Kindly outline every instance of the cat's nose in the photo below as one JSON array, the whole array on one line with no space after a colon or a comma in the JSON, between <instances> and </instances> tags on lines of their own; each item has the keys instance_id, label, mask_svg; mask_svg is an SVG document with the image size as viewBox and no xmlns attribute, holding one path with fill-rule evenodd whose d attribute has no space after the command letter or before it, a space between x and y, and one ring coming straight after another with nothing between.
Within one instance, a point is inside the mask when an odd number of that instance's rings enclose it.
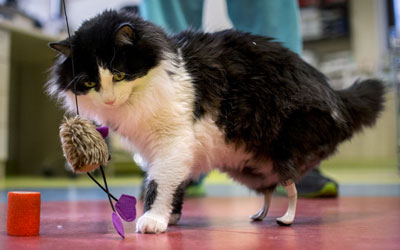
<instances>
[{"instance_id":1,"label":"cat's nose","mask_svg":"<svg viewBox=\"0 0 400 250\"><path fill-rule=\"evenodd\" d=\"M112 99L114 100L109 100L105 101L105 104L109 105L113 105L114 104L116 99Z\"/></svg>"}]
</instances>

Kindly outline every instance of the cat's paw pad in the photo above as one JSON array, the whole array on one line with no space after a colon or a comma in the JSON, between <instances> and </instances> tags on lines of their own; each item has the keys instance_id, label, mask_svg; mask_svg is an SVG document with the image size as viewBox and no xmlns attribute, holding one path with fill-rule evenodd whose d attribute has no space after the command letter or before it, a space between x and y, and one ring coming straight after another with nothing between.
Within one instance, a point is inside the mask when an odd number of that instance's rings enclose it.
<instances>
[{"instance_id":1,"label":"cat's paw pad","mask_svg":"<svg viewBox=\"0 0 400 250\"><path fill-rule=\"evenodd\" d=\"M145 214L141 216L137 222L136 227L136 232L143 233L162 233L166 231L167 229L168 223L167 225L168 219L162 216L155 214L151 214L147 212Z\"/></svg>"}]
</instances>

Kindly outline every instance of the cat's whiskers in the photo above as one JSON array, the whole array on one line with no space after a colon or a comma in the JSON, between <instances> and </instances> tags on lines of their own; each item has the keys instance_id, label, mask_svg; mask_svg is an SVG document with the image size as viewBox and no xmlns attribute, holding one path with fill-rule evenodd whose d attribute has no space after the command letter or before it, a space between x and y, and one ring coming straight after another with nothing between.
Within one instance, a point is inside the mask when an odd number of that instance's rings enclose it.
<instances>
[{"instance_id":1,"label":"cat's whiskers","mask_svg":"<svg viewBox=\"0 0 400 250\"><path fill-rule=\"evenodd\" d=\"M82 78L87 77L87 75L83 73L81 73L76 76L66 85L65 90L69 89L70 86L76 82L80 81Z\"/></svg>"},{"instance_id":2,"label":"cat's whiskers","mask_svg":"<svg viewBox=\"0 0 400 250\"><path fill-rule=\"evenodd\" d=\"M113 47L113 55L110 62L110 68L114 68L112 67L113 63L114 59L115 59L116 51L115 52L115 47Z\"/></svg>"}]
</instances>

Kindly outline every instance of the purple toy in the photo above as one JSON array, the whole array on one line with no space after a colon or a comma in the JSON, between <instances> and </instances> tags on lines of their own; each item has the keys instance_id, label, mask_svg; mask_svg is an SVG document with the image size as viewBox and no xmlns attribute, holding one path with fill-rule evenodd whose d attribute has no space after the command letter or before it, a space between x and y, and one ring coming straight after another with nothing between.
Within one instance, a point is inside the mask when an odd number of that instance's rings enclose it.
<instances>
[{"instance_id":1,"label":"purple toy","mask_svg":"<svg viewBox=\"0 0 400 250\"><path fill-rule=\"evenodd\" d=\"M136 198L132 196L124 194L122 194L118 201L115 205L116 210L123 220L130 222L136 219L136 211L135 207L136 203Z\"/></svg>"},{"instance_id":2,"label":"purple toy","mask_svg":"<svg viewBox=\"0 0 400 250\"><path fill-rule=\"evenodd\" d=\"M114 212L112 214L112 220L114 227L119 235L124 239L125 237L124 229L123 224L121 220L118 215Z\"/></svg>"}]
</instances>

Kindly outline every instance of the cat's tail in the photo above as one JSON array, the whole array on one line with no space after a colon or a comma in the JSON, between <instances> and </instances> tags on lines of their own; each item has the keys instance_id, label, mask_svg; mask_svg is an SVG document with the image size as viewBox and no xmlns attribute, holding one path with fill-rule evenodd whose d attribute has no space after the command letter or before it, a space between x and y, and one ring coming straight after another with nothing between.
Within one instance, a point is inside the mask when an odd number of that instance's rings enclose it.
<instances>
[{"instance_id":1,"label":"cat's tail","mask_svg":"<svg viewBox=\"0 0 400 250\"><path fill-rule=\"evenodd\" d=\"M348 114L347 121L353 132L360 131L364 127L370 127L374 125L379 115L384 108L384 104L385 86L383 82L379 80L375 79L366 79L368 80L359 81L355 82L352 86L347 89L337 91L344 104Z\"/></svg>"}]
</instances>

